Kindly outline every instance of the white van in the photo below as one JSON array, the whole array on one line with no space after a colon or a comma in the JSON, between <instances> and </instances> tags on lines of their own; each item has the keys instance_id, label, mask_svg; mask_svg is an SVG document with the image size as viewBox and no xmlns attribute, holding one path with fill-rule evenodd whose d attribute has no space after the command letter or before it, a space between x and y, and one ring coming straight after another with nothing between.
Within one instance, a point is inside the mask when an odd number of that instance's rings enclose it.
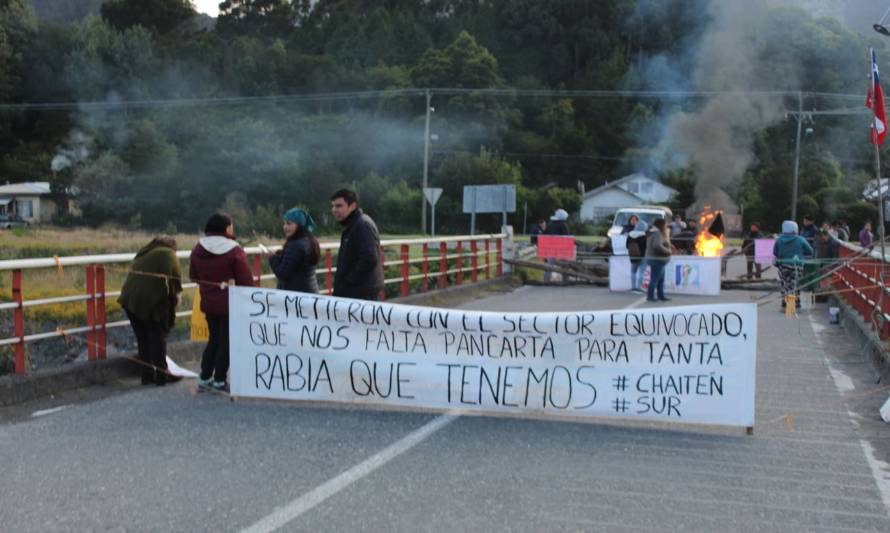
<instances>
[{"instance_id":1,"label":"white van","mask_svg":"<svg viewBox=\"0 0 890 533\"><path fill-rule=\"evenodd\" d=\"M644 222L650 226L655 219L664 218L666 223L670 223L673 217L671 209L661 206L640 205L635 207L625 208L621 208L616 212L610 228L606 234L610 238L620 235L624 226L627 224L632 215L636 215Z\"/></svg>"}]
</instances>

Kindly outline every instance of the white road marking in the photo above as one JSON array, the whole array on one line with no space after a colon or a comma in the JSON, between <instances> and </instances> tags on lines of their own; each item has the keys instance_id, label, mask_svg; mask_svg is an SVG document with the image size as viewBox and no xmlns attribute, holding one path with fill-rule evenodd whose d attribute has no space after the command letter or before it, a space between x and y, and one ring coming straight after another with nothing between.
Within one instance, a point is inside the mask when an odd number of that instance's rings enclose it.
<instances>
[{"instance_id":1,"label":"white road marking","mask_svg":"<svg viewBox=\"0 0 890 533\"><path fill-rule=\"evenodd\" d=\"M883 461L877 458L875 451L871 444L865 440L860 440L860 443L872 472L886 509L890 516L890 473L890 465Z\"/></svg>"},{"instance_id":2,"label":"white road marking","mask_svg":"<svg viewBox=\"0 0 890 533\"><path fill-rule=\"evenodd\" d=\"M35 418L51 414L56 413L66 408L71 406L73 404L64 405L48 409L35 411L31 415L32 418Z\"/></svg>"},{"instance_id":3,"label":"white road marking","mask_svg":"<svg viewBox=\"0 0 890 533\"><path fill-rule=\"evenodd\" d=\"M357 481L365 477L395 458L416 446L433 434L458 418L452 414L443 414L353 467L279 508L252 525L244 529L241 533L264 533L274 531L284 526Z\"/></svg>"},{"instance_id":4,"label":"white road marking","mask_svg":"<svg viewBox=\"0 0 890 533\"><path fill-rule=\"evenodd\" d=\"M870 468L885 507L886 512L890 517L890 469L890 465L876 457L874 448L868 441L861 439L860 444ZM841 394L855 390L854 384L851 378L844 373L833 368L825 352L824 342L819 336L827 329L825 325L818 323L810 316L810 322L815 334L815 339L821 350L825 361L833 378L836 387ZM859 426L856 416L848 411L851 416L851 421L855 426Z\"/></svg>"},{"instance_id":5,"label":"white road marking","mask_svg":"<svg viewBox=\"0 0 890 533\"><path fill-rule=\"evenodd\" d=\"M626 306L622 309L632 309L637 307L646 302L646 296L644 296Z\"/></svg>"}]
</instances>

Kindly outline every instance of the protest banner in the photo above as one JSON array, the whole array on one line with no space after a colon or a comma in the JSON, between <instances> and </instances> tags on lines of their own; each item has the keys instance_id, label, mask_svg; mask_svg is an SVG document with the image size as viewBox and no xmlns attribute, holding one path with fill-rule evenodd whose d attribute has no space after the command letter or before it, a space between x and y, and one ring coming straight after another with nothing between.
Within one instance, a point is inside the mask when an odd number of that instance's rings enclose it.
<instances>
[{"instance_id":1,"label":"protest banner","mask_svg":"<svg viewBox=\"0 0 890 533\"><path fill-rule=\"evenodd\" d=\"M752 427L754 423L755 358L757 313L755 304L729 304L586 312L530 313L481 312L409 306L250 287L230 287L231 392L233 396L406 406L491 413L514 413L532 416L611 417Z\"/></svg>"},{"instance_id":2,"label":"protest banner","mask_svg":"<svg viewBox=\"0 0 890 533\"><path fill-rule=\"evenodd\" d=\"M574 236L550 235L539 235L537 241L538 253L538 257L543 259L554 258L552 259L574 260L576 257L575 240Z\"/></svg>"},{"instance_id":3,"label":"protest banner","mask_svg":"<svg viewBox=\"0 0 890 533\"><path fill-rule=\"evenodd\" d=\"M665 293L718 296L721 289L721 258L717 257L685 256L678 255L672 256L665 269ZM610 256L609 261L609 287L611 291L622 292L631 290L631 264L628 256ZM643 289L648 288L649 278L649 268L642 263L640 267L645 269L643 276Z\"/></svg>"}]
</instances>

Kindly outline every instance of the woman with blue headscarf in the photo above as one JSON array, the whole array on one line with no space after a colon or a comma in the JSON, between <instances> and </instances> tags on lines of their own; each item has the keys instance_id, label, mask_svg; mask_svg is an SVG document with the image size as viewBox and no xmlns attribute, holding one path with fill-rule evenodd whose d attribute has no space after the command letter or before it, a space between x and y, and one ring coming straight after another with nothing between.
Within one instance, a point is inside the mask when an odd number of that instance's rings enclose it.
<instances>
[{"instance_id":1,"label":"woman with blue headscarf","mask_svg":"<svg viewBox=\"0 0 890 533\"><path fill-rule=\"evenodd\" d=\"M283 215L284 220L283 229L286 239L282 249L269 257L269 262L272 270L278 279L277 289L311 293L317 293L316 267L320 257L320 248L318 240L313 234L316 227L314 221L307 211L300 208L292 208Z\"/></svg>"}]
</instances>

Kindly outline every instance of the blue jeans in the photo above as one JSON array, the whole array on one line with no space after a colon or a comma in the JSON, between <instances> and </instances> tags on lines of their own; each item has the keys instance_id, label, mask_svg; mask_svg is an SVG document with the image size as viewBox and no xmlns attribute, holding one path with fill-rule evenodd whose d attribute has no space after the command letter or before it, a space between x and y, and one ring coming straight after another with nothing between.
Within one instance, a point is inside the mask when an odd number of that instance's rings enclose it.
<instances>
[{"instance_id":1,"label":"blue jeans","mask_svg":"<svg viewBox=\"0 0 890 533\"><path fill-rule=\"evenodd\" d=\"M664 290L665 271L666 263L667 262L655 259L647 259L646 263L650 268L650 280L647 293L647 297L649 300L653 300L657 290L657 299L665 299Z\"/></svg>"},{"instance_id":2,"label":"blue jeans","mask_svg":"<svg viewBox=\"0 0 890 533\"><path fill-rule=\"evenodd\" d=\"M631 261L631 281L632 289L641 289L646 266L646 261L642 259L635 262Z\"/></svg>"}]
</instances>

